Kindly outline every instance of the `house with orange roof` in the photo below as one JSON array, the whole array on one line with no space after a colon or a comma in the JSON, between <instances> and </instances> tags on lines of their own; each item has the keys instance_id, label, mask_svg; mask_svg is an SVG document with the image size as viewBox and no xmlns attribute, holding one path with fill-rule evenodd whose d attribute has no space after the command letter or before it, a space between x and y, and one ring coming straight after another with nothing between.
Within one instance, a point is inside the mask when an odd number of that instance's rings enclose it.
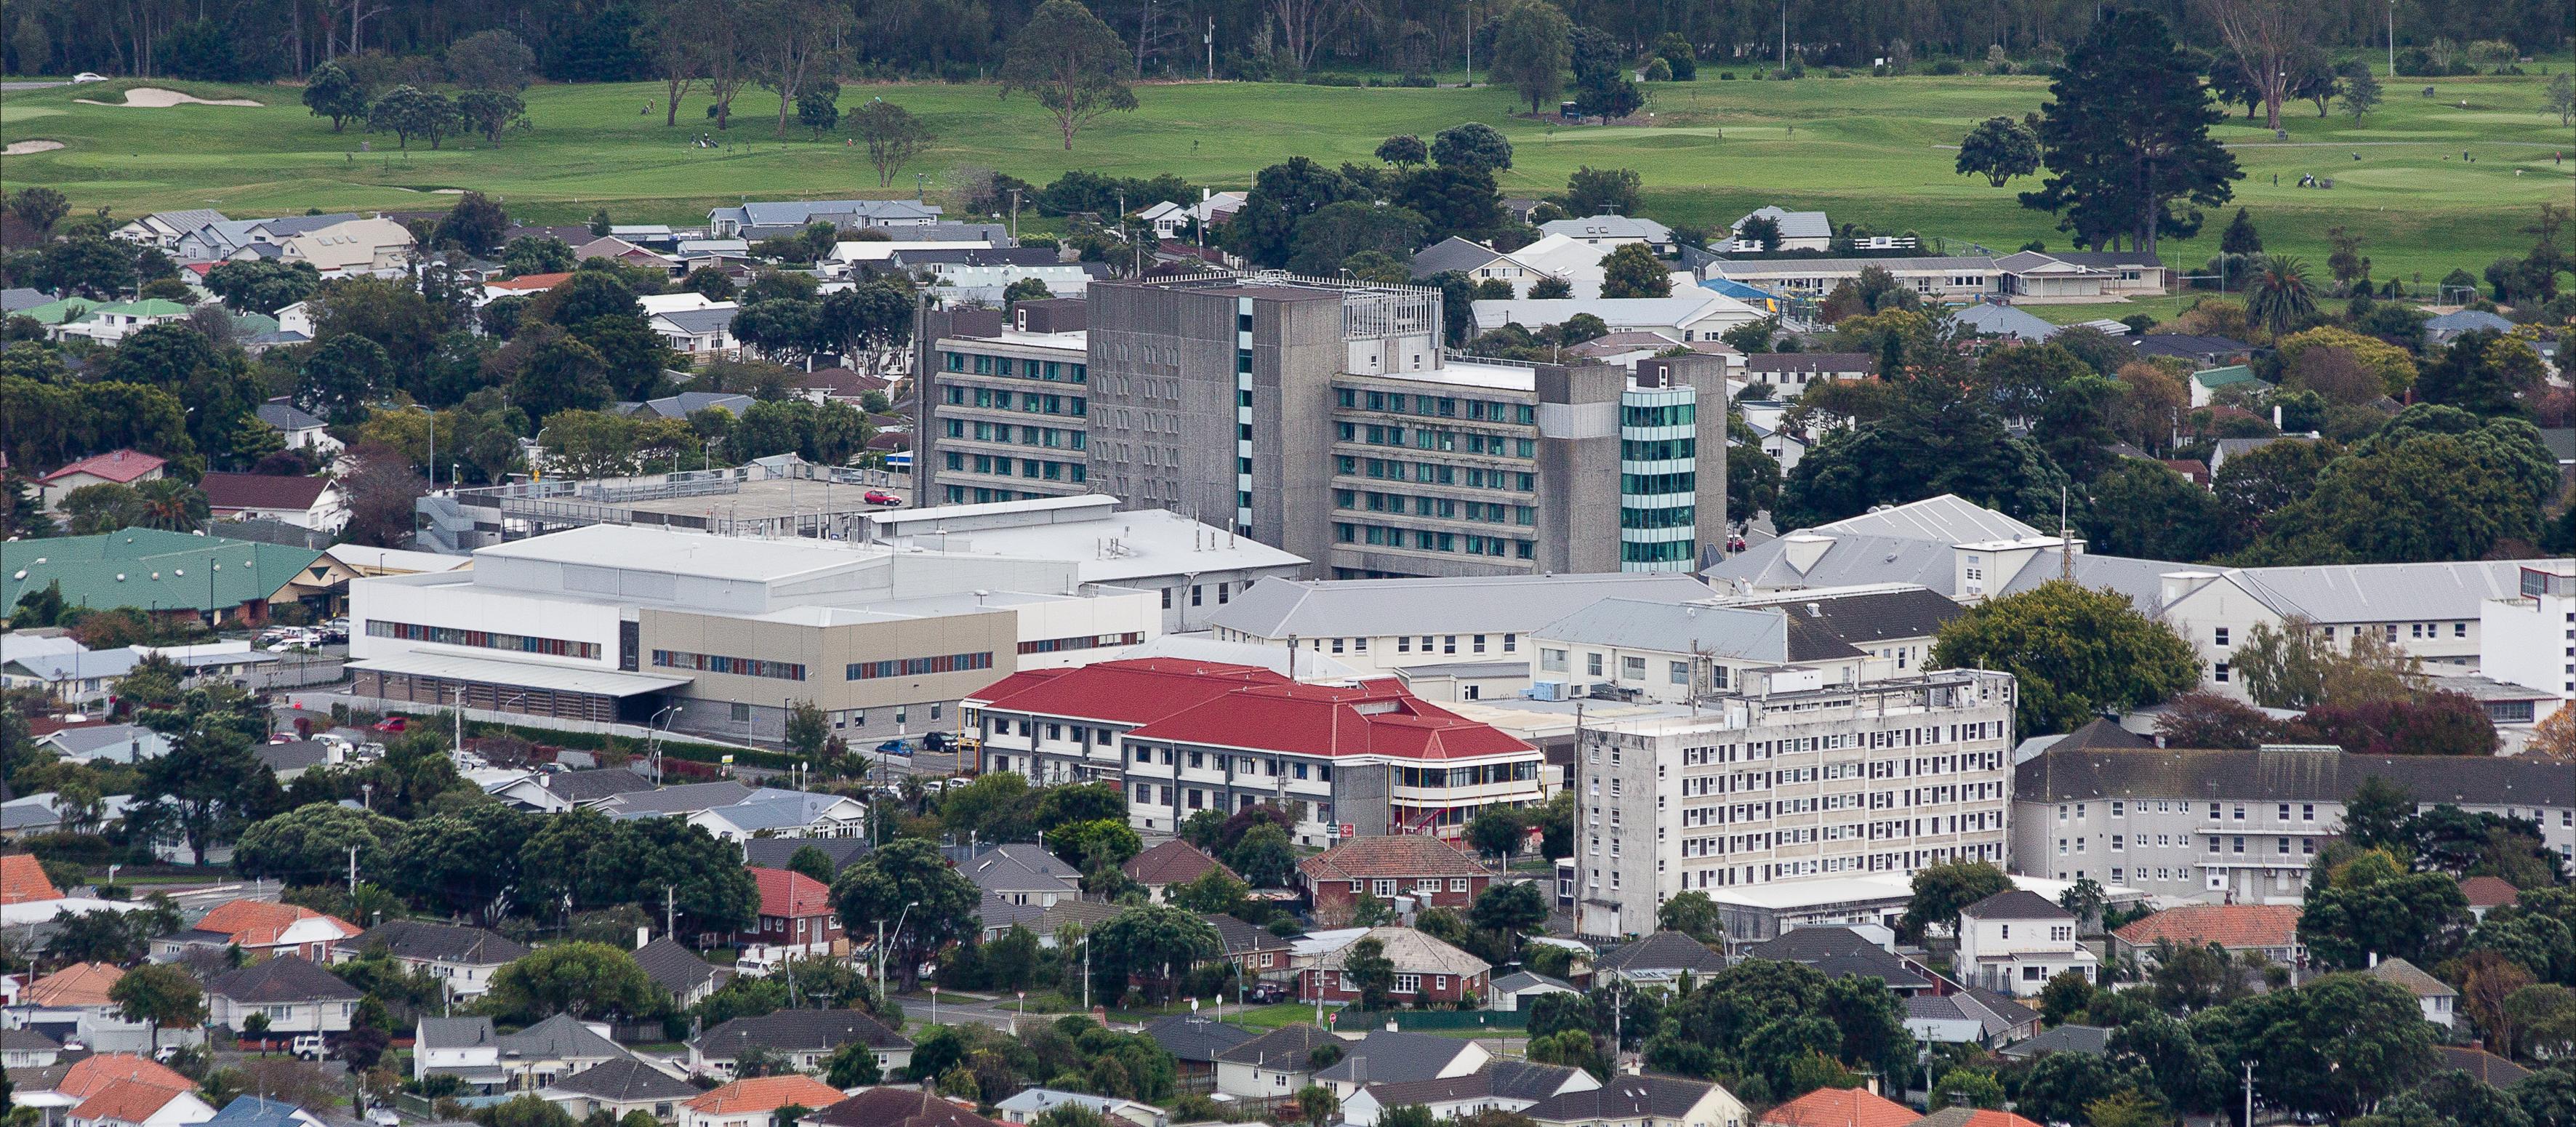
<instances>
[{"instance_id":1,"label":"house with orange roof","mask_svg":"<svg viewBox=\"0 0 2576 1127\"><path fill-rule=\"evenodd\" d=\"M63 1121L70 1127L183 1127L213 1119L216 1110L195 1094L195 1083L176 1071L138 1055L123 1053L101 1053L72 1064L48 1092L72 1103Z\"/></svg>"},{"instance_id":2,"label":"house with orange roof","mask_svg":"<svg viewBox=\"0 0 2576 1127\"><path fill-rule=\"evenodd\" d=\"M338 945L359 936L363 931L349 922L296 905L239 898L215 907L190 928L153 941L152 956L155 961L170 961L191 948L223 948L237 946L254 955L296 954L314 962L327 962Z\"/></svg>"},{"instance_id":3,"label":"house with orange roof","mask_svg":"<svg viewBox=\"0 0 2576 1127\"><path fill-rule=\"evenodd\" d=\"M2296 904L2183 904L2134 921L2112 932L2114 954L2136 958L2143 967L2154 967L2158 945L2168 942L2181 947L2220 946L2231 954L2258 951L2276 963L2295 966L2303 962L2306 951L2297 934L2301 907Z\"/></svg>"},{"instance_id":4,"label":"house with orange roof","mask_svg":"<svg viewBox=\"0 0 2576 1127\"><path fill-rule=\"evenodd\" d=\"M1354 837L1297 864L1298 882L1305 888L1318 919L1345 918L1363 894L1391 903L1398 895L1414 898L1417 908L1444 907L1465 911L1496 876L1479 858L1441 838L1421 835Z\"/></svg>"},{"instance_id":5,"label":"house with orange roof","mask_svg":"<svg viewBox=\"0 0 2576 1127\"><path fill-rule=\"evenodd\" d=\"M2466 877L2459 882L2468 907L2475 920L2483 922L2488 912L2496 908L2514 905L2518 899L2518 888L2501 878L2489 875Z\"/></svg>"},{"instance_id":6,"label":"house with orange roof","mask_svg":"<svg viewBox=\"0 0 2576 1127\"><path fill-rule=\"evenodd\" d=\"M677 1127L768 1127L778 1109L793 1106L819 1110L840 1103L844 1097L842 1092L807 1075L793 1074L732 1081L680 1106Z\"/></svg>"},{"instance_id":7,"label":"house with orange roof","mask_svg":"<svg viewBox=\"0 0 2576 1127\"><path fill-rule=\"evenodd\" d=\"M484 284L484 303L504 297L531 297L549 290L573 277L568 271L521 275L513 278L491 281Z\"/></svg>"},{"instance_id":8,"label":"house with orange roof","mask_svg":"<svg viewBox=\"0 0 2576 1127\"><path fill-rule=\"evenodd\" d=\"M38 859L30 853L0 855L0 905L18 904L60 899L64 894L53 885Z\"/></svg>"},{"instance_id":9,"label":"house with orange roof","mask_svg":"<svg viewBox=\"0 0 2576 1127\"><path fill-rule=\"evenodd\" d=\"M1920 1117L1911 1109L1863 1089L1823 1088L1772 1108L1757 1120L1758 1127L1908 1127Z\"/></svg>"},{"instance_id":10,"label":"house with orange roof","mask_svg":"<svg viewBox=\"0 0 2576 1127\"><path fill-rule=\"evenodd\" d=\"M1914 1127L2041 1127L2031 1120L2006 1111L1955 1106L1932 1113L1914 1121Z\"/></svg>"},{"instance_id":11,"label":"house with orange roof","mask_svg":"<svg viewBox=\"0 0 2576 1127\"><path fill-rule=\"evenodd\" d=\"M165 476L166 460L160 457L122 448L68 463L38 478L37 483L45 507L49 510L57 509L64 497L74 490L90 485L111 484L133 485Z\"/></svg>"},{"instance_id":12,"label":"house with orange roof","mask_svg":"<svg viewBox=\"0 0 2576 1127\"><path fill-rule=\"evenodd\" d=\"M27 984L18 993L17 1000L0 1011L0 1025L36 1030L58 1042L77 1042L96 1052L112 1054L147 1051L154 1043L149 1023L125 1021L109 992L125 971L111 964L92 962L71 965ZM199 1043L204 1030L171 1028L162 1030L159 1040L162 1045Z\"/></svg>"}]
</instances>

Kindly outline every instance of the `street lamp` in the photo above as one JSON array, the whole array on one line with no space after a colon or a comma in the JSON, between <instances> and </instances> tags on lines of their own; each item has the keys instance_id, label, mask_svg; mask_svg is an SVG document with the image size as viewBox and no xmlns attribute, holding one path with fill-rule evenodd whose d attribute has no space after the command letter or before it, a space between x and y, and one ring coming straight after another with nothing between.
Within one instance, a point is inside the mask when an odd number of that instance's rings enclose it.
<instances>
[{"instance_id":1,"label":"street lamp","mask_svg":"<svg viewBox=\"0 0 2576 1127\"><path fill-rule=\"evenodd\" d=\"M885 969L886 939L883 923L880 919L877 947L877 972L880 1001L886 996ZM918 901L912 901L906 905L904 911L899 915L894 934L899 938L904 923L911 909L919 906Z\"/></svg>"}]
</instances>

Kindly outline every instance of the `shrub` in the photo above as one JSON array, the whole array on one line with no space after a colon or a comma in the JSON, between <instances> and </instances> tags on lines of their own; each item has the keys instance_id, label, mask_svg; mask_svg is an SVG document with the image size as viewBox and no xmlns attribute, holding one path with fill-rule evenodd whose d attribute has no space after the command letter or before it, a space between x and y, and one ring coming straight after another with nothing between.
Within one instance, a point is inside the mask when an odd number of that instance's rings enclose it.
<instances>
[{"instance_id":1,"label":"shrub","mask_svg":"<svg viewBox=\"0 0 2576 1127\"><path fill-rule=\"evenodd\" d=\"M1359 88L1364 85L1360 78L1349 75L1316 75L1306 78L1305 84L1318 86Z\"/></svg>"},{"instance_id":2,"label":"shrub","mask_svg":"<svg viewBox=\"0 0 2576 1127\"><path fill-rule=\"evenodd\" d=\"M1956 76L1964 73L1964 66L1958 59L1945 58L1936 61L1930 69L1930 73L1937 76Z\"/></svg>"},{"instance_id":3,"label":"shrub","mask_svg":"<svg viewBox=\"0 0 2576 1127\"><path fill-rule=\"evenodd\" d=\"M1732 71L1722 71L1719 75L1720 81L1731 81L1735 80L1736 76Z\"/></svg>"}]
</instances>

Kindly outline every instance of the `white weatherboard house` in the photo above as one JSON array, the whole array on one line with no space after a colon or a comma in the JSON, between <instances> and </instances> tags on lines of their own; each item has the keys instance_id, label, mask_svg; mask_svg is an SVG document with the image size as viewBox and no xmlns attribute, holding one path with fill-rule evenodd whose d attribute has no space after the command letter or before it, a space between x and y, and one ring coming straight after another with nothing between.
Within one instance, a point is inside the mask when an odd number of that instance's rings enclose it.
<instances>
[{"instance_id":1,"label":"white weatherboard house","mask_svg":"<svg viewBox=\"0 0 2576 1127\"><path fill-rule=\"evenodd\" d=\"M1969 983L2017 997L2036 996L2056 974L2074 971L2090 982L2097 978L2100 959L2077 940L2077 921L2071 912L2031 892L2016 889L1994 895L1960 910L1957 965Z\"/></svg>"}]
</instances>

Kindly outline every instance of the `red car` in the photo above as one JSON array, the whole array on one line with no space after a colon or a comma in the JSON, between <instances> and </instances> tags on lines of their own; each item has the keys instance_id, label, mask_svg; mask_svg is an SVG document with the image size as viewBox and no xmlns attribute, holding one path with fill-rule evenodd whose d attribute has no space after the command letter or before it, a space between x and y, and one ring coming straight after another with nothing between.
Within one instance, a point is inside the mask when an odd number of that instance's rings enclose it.
<instances>
[{"instance_id":1,"label":"red car","mask_svg":"<svg viewBox=\"0 0 2576 1127\"><path fill-rule=\"evenodd\" d=\"M903 499L896 495L879 490L871 489L864 494L864 500L870 504L889 506L900 506L904 504Z\"/></svg>"},{"instance_id":2,"label":"red car","mask_svg":"<svg viewBox=\"0 0 2576 1127\"><path fill-rule=\"evenodd\" d=\"M401 716L391 716L372 726L372 730L381 733L400 733L407 730L408 718Z\"/></svg>"}]
</instances>

